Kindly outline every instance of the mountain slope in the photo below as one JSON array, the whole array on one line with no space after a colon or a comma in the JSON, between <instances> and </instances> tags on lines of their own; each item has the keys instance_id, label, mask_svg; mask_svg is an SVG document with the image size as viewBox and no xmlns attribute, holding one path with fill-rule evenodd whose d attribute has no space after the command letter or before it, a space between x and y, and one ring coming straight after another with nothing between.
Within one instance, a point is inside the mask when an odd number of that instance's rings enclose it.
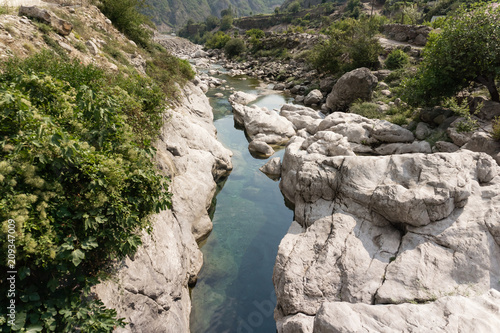
<instances>
[{"instance_id":1,"label":"mountain slope","mask_svg":"<svg viewBox=\"0 0 500 333\"><path fill-rule=\"evenodd\" d=\"M285 0L146 0L147 7L143 12L151 17L153 21L160 29L166 31L180 27L186 23L190 19L197 21L202 21L210 15L214 15L220 17L220 12L225 9L231 6L236 16L243 16L253 14L272 12L274 8L280 5Z\"/></svg>"}]
</instances>

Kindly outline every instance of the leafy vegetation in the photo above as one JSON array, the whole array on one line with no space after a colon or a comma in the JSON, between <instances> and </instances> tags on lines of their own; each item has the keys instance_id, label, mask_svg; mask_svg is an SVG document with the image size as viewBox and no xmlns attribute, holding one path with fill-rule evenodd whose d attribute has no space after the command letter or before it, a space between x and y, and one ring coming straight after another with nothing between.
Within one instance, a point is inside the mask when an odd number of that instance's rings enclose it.
<instances>
[{"instance_id":1,"label":"leafy vegetation","mask_svg":"<svg viewBox=\"0 0 500 333\"><path fill-rule=\"evenodd\" d=\"M230 40L229 40L225 46L224 49L225 53L228 58L232 58L239 55L245 51L246 47L243 40L239 38L234 38Z\"/></svg>"},{"instance_id":2,"label":"leafy vegetation","mask_svg":"<svg viewBox=\"0 0 500 333\"><path fill-rule=\"evenodd\" d=\"M360 67L376 68L379 64L378 57L382 49L378 41L374 36L378 31L380 27L380 21L376 18L363 19L357 20L351 18L336 22L329 28L329 39L323 43L316 46L311 52L308 58L313 67L322 72L328 72L334 74L339 74Z\"/></svg>"},{"instance_id":3,"label":"leafy vegetation","mask_svg":"<svg viewBox=\"0 0 500 333\"><path fill-rule=\"evenodd\" d=\"M66 62L48 50L24 60L13 59L3 64L0 80L0 206L1 235L7 240L8 219L15 220L17 282L16 288L21 300L16 304L15 332L24 329L31 332L110 332L116 327L124 324L114 310L106 309L100 301L91 296L89 289L100 278L102 269L110 259L123 257L134 252L141 242L140 231L149 228L148 215L169 207L168 180L157 172L152 162L153 150L150 142L158 134L165 100L165 95L155 81L147 77L111 75L93 66L85 66L76 61ZM7 258L9 242L4 242L0 248L2 258ZM1 295L6 295L7 284L3 275L0 285ZM0 324L5 324L5 307L1 311ZM5 259L1 264L3 270L7 271Z\"/></svg>"},{"instance_id":4,"label":"leafy vegetation","mask_svg":"<svg viewBox=\"0 0 500 333\"><path fill-rule=\"evenodd\" d=\"M395 49L388 55L386 60L385 61L385 66L389 69L393 70L402 68L409 63L409 61L410 57L403 50L399 49Z\"/></svg>"},{"instance_id":5,"label":"leafy vegetation","mask_svg":"<svg viewBox=\"0 0 500 333\"><path fill-rule=\"evenodd\" d=\"M221 31L218 31L218 32L208 39L205 45L207 48L212 49L223 49L227 43L231 38L230 36L225 33Z\"/></svg>"},{"instance_id":6,"label":"leafy vegetation","mask_svg":"<svg viewBox=\"0 0 500 333\"><path fill-rule=\"evenodd\" d=\"M102 12L105 15L110 19L115 27L136 43L144 47L148 47L152 35L152 31L144 27L144 25L149 23L149 19L144 15L140 13L141 8L143 8L145 4L145 0L101 0L99 3L99 8Z\"/></svg>"},{"instance_id":7,"label":"leafy vegetation","mask_svg":"<svg viewBox=\"0 0 500 333\"><path fill-rule=\"evenodd\" d=\"M432 33L425 48L423 61L420 65L416 76L405 81L405 97L410 103L417 104L427 103L436 104L444 97L451 96L475 82L486 86L493 101L500 101L495 81L500 72L500 7L487 3L473 5L471 9L462 6L456 13L445 20L440 34Z\"/></svg>"}]
</instances>

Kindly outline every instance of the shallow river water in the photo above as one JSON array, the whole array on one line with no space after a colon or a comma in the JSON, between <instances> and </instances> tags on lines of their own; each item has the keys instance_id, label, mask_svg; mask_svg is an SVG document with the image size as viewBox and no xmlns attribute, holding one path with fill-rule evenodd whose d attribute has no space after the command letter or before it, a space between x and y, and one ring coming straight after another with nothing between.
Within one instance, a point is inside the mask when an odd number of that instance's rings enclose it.
<instances>
[{"instance_id":1,"label":"shallow river water","mask_svg":"<svg viewBox=\"0 0 500 333\"><path fill-rule=\"evenodd\" d=\"M288 230L294 213L286 206L277 182L270 179L258 169L268 161L264 159L256 159L248 152L248 142L243 131L235 128L230 104L226 101L231 92L227 91L212 90L209 94L214 113L219 140L233 152L233 171L224 183L220 185L221 189L216 197L215 210L213 214L213 231L201 247L204 257L204 265L200 273L198 283L192 290L191 333L227 333L276 332L273 312L276 302L272 280L272 273L279 243ZM238 90L257 94L259 87L259 81L251 79L243 80L226 76L221 76L231 86ZM254 104L272 109L278 108L288 100L282 95L272 93L259 98ZM216 92L224 92L224 97L219 98L213 97ZM283 156L284 150L280 150L272 157Z\"/></svg>"}]
</instances>

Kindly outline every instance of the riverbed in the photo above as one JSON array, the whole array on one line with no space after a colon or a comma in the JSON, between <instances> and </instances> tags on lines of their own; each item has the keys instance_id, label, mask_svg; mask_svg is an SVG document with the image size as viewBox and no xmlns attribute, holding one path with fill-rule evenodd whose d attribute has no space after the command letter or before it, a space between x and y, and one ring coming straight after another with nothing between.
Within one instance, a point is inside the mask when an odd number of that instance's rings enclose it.
<instances>
[{"instance_id":1,"label":"riverbed","mask_svg":"<svg viewBox=\"0 0 500 333\"><path fill-rule=\"evenodd\" d=\"M278 186L278 182L270 179L258 169L269 160L255 158L248 152L248 143L243 130L235 128L230 104L227 99L231 92L227 90L213 89L208 94L214 111L215 123L218 133L218 139L233 152L233 171L224 183L219 184L220 190L214 201L213 222L214 228L207 240L200 244L204 257L204 264L199 276L198 283L192 290L191 333L223 333L277 332L273 314L276 301L272 279L272 273L279 243L286 233L293 218L293 212L286 205ZM263 82L250 78L232 78L223 74L220 78L227 80L229 85L237 91L264 95L252 103L270 109L279 109L280 105L290 101L290 98L269 90ZM279 150L271 157L282 157L284 150ZM215 97L215 93L223 92L224 97Z\"/></svg>"}]
</instances>

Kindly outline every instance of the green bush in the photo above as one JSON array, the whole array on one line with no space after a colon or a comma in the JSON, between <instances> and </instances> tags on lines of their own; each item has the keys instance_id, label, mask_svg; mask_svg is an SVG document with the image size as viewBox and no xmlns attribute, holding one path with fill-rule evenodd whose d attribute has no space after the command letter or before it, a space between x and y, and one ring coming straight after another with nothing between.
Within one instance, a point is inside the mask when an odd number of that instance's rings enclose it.
<instances>
[{"instance_id":1,"label":"green bush","mask_svg":"<svg viewBox=\"0 0 500 333\"><path fill-rule=\"evenodd\" d=\"M329 39L315 46L308 56L308 60L314 68L321 72L328 72L334 74L341 74L356 68L363 67L374 69L379 66L378 55L381 53L382 49L378 41L374 36L378 29L378 25L381 21L375 18L355 20L351 18L336 22L328 29Z\"/></svg>"},{"instance_id":2,"label":"green bush","mask_svg":"<svg viewBox=\"0 0 500 333\"><path fill-rule=\"evenodd\" d=\"M389 69L393 70L398 69L403 67L409 63L409 56L405 52L400 49L395 49L388 55L386 60L385 61L385 66Z\"/></svg>"},{"instance_id":3,"label":"green bush","mask_svg":"<svg viewBox=\"0 0 500 333\"><path fill-rule=\"evenodd\" d=\"M234 38L230 40L229 40L225 46L224 49L225 53L227 57L232 58L239 55L245 51L246 47L243 40L239 38Z\"/></svg>"},{"instance_id":4,"label":"green bush","mask_svg":"<svg viewBox=\"0 0 500 333\"><path fill-rule=\"evenodd\" d=\"M454 14L445 20L440 33L431 33L428 42L425 47L423 60L420 64L416 75L405 80L403 84L404 88L403 98L410 103L416 105L434 105L438 103L445 97L449 97L470 86L474 82L485 86L488 90L493 101L500 101L500 97L496 84L500 71L500 19L500 7L487 3L477 3L470 6L463 6Z\"/></svg>"},{"instance_id":5,"label":"green bush","mask_svg":"<svg viewBox=\"0 0 500 333\"><path fill-rule=\"evenodd\" d=\"M233 22L233 17L230 15L226 15L222 17L220 25L220 29L223 31L229 30L232 26Z\"/></svg>"},{"instance_id":6,"label":"green bush","mask_svg":"<svg viewBox=\"0 0 500 333\"><path fill-rule=\"evenodd\" d=\"M141 46L146 47L149 45L152 35L152 31L143 26L150 23L149 19L139 11L145 6L145 0L101 0L99 3L99 8L105 16L106 16L111 20L114 26L132 40Z\"/></svg>"},{"instance_id":7,"label":"green bush","mask_svg":"<svg viewBox=\"0 0 500 333\"><path fill-rule=\"evenodd\" d=\"M105 308L101 302L90 296L90 287L97 282L103 268L110 259L132 254L141 243L140 231L150 225L148 216L169 206L170 200L166 178L158 174L152 161L154 151L149 143L155 132L142 132L141 128L150 126L163 111L164 95L151 79L117 77L92 66L85 66L76 61L69 63L62 61L51 52L45 52L24 60L13 59L2 66L0 77L0 207L1 238L7 240L9 219L15 220L16 268L18 272L16 287L19 297L16 306L16 322L13 329L37 332L112 332L116 326L123 326L123 319L116 319L116 311ZM0 248L1 258L7 258L10 242L3 242ZM7 295L7 285L4 274L0 279L0 294ZM5 307L0 310L0 323L6 319ZM3 271L7 271L5 259L0 265Z\"/></svg>"},{"instance_id":8,"label":"green bush","mask_svg":"<svg viewBox=\"0 0 500 333\"><path fill-rule=\"evenodd\" d=\"M247 30L245 34L250 37L255 37L256 39L260 39L266 36L263 30L259 29L249 29L251 30Z\"/></svg>"},{"instance_id":9,"label":"green bush","mask_svg":"<svg viewBox=\"0 0 500 333\"><path fill-rule=\"evenodd\" d=\"M209 38L208 39L205 45L206 48L211 49L220 49L224 48L226 44L231 38L230 36L223 32L222 31L218 31L218 32Z\"/></svg>"}]
</instances>

